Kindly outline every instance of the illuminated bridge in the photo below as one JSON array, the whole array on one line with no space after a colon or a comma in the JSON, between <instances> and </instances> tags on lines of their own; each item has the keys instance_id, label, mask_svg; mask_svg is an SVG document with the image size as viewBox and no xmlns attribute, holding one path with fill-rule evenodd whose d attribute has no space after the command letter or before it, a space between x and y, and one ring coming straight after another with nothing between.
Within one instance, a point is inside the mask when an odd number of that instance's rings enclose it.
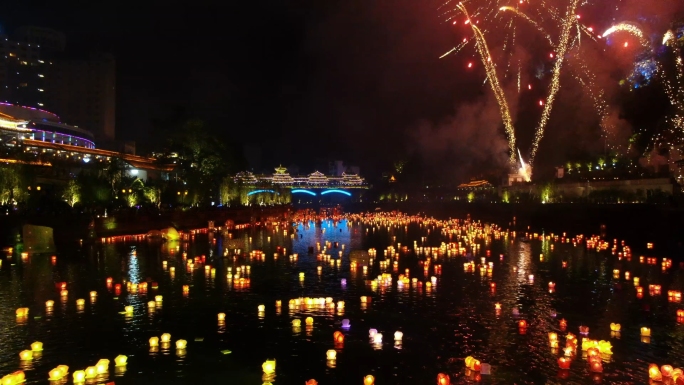
<instances>
[{"instance_id":1,"label":"illuminated bridge","mask_svg":"<svg viewBox=\"0 0 684 385\"><path fill-rule=\"evenodd\" d=\"M255 188L247 194L252 195L263 193L273 193L278 194L278 190L285 189L289 189L292 194L300 194L312 196L341 195L353 196L349 190L358 189L367 189L368 187L364 179L355 174L349 174L343 173L342 176L327 176L317 171L305 176L291 176L284 167L277 167L273 175L255 175L249 172L244 172L240 173L235 176L236 181L244 185L251 185Z\"/></svg>"}]
</instances>

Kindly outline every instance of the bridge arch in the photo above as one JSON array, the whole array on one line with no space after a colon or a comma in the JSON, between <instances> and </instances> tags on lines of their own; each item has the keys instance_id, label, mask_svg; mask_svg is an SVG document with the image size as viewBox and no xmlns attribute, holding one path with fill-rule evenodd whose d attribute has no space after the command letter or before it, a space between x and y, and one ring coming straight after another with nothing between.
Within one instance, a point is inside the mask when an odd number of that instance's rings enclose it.
<instances>
[{"instance_id":1,"label":"bridge arch","mask_svg":"<svg viewBox=\"0 0 684 385\"><path fill-rule=\"evenodd\" d=\"M336 189L329 189L322 192L321 191L321 195L325 195L333 193L346 195L347 196L351 197L353 195L349 192L344 190Z\"/></svg>"},{"instance_id":2,"label":"bridge arch","mask_svg":"<svg viewBox=\"0 0 684 385\"><path fill-rule=\"evenodd\" d=\"M317 194L314 192L309 190L303 189L292 189L291 192L292 194L301 193L307 194L312 196L316 196Z\"/></svg>"}]
</instances>

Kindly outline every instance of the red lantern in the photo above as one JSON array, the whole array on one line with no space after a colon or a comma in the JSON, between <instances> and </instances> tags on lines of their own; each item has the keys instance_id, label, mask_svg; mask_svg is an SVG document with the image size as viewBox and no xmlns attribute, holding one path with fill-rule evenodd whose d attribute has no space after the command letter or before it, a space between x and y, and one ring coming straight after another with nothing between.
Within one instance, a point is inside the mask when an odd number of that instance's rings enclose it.
<instances>
[{"instance_id":1,"label":"red lantern","mask_svg":"<svg viewBox=\"0 0 684 385\"><path fill-rule=\"evenodd\" d=\"M450 380L449 376L443 373L439 373L437 376L437 385L450 385Z\"/></svg>"},{"instance_id":2,"label":"red lantern","mask_svg":"<svg viewBox=\"0 0 684 385\"><path fill-rule=\"evenodd\" d=\"M661 374L665 377L672 377L673 370L674 370L672 366L668 365L664 365L662 366L661 367Z\"/></svg>"},{"instance_id":3,"label":"red lantern","mask_svg":"<svg viewBox=\"0 0 684 385\"><path fill-rule=\"evenodd\" d=\"M481 362L478 360L474 360L472 366L472 370L476 372L480 372L481 368Z\"/></svg>"},{"instance_id":4,"label":"red lantern","mask_svg":"<svg viewBox=\"0 0 684 385\"><path fill-rule=\"evenodd\" d=\"M603 369L600 360L598 361L594 361L590 363L590 371L596 373L602 373Z\"/></svg>"},{"instance_id":5,"label":"red lantern","mask_svg":"<svg viewBox=\"0 0 684 385\"><path fill-rule=\"evenodd\" d=\"M558 360L558 364L560 369L570 369L571 359L564 357L560 357Z\"/></svg>"},{"instance_id":6,"label":"red lantern","mask_svg":"<svg viewBox=\"0 0 684 385\"><path fill-rule=\"evenodd\" d=\"M589 329L590 330L588 326L580 326L579 329L580 334L585 334L585 335L589 333Z\"/></svg>"},{"instance_id":7,"label":"red lantern","mask_svg":"<svg viewBox=\"0 0 684 385\"><path fill-rule=\"evenodd\" d=\"M561 319L559 322L560 327L561 331L565 331L567 327L567 321L565 319Z\"/></svg>"},{"instance_id":8,"label":"red lantern","mask_svg":"<svg viewBox=\"0 0 684 385\"><path fill-rule=\"evenodd\" d=\"M527 328L527 324L526 320L520 320L518 323L519 328L521 329L525 329Z\"/></svg>"}]
</instances>

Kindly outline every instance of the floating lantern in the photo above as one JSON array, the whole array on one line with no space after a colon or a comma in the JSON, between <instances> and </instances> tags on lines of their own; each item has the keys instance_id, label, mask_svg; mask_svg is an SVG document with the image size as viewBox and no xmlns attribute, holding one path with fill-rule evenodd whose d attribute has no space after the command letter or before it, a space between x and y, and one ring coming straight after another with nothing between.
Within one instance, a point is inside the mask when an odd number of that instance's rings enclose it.
<instances>
[{"instance_id":1,"label":"floating lantern","mask_svg":"<svg viewBox=\"0 0 684 385\"><path fill-rule=\"evenodd\" d=\"M295 327L301 327L301 319L293 319L292 322L292 326Z\"/></svg>"},{"instance_id":2,"label":"floating lantern","mask_svg":"<svg viewBox=\"0 0 684 385\"><path fill-rule=\"evenodd\" d=\"M161 337L160 341L163 343L170 343L171 337L171 335L169 333L165 333L161 335Z\"/></svg>"},{"instance_id":3,"label":"floating lantern","mask_svg":"<svg viewBox=\"0 0 684 385\"><path fill-rule=\"evenodd\" d=\"M639 330L641 331L641 336L644 337L650 337L651 335L651 329L647 327L643 327Z\"/></svg>"},{"instance_id":4,"label":"floating lantern","mask_svg":"<svg viewBox=\"0 0 684 385\"><path fill-rule=\"evenodd\" d=\"M329 360L335 360L336 358L336 351L331 349L326 352L326 358Z\"/></svg>"},{"instance_id":5,"label":"floating lantern","mask_svg":"<svg viewBox=\"0 0 684 385\"><path fill-rule=\"evenodd\" d=\"M176 349L181 350L186 349L187 345L187 341L183 339L180 339L176 341Z\"/></svg>"},{"instance_id":6,"label":"floating lantern","mask_svg":"<svg viewBox=\"0 0 684 385\"><path fill-rule=\"evenodd\" d=\"M68 290L64 289L60 291L60 296L63 297L67 297L68 295Z\"/></svg>"},{"instance_id":7,"label":"floating lantern","mask_svg":"<svg viewBox=\"0 0 684 385\"><path fill-rule=\"evenodd\" d=\"M54 306L54 301L52 300L47 300L45 304L47 309L52 309Z\"/></svg>"},{"instance_id":8,"label":"floating lantern","mask_svg":"<svg viewBox=\"0 0 684 385\"><path fill-rule=\"evenodd\" d=\"M29 361L33 359L33 351L29 350L24 350L20 352L19 355L21 361Z\"/></svg>"},{"instance_id":9,"label":"floating lantern","mask_svg":"<svg viewBox=\"0 0 684 385\"><path fill-rule=\"evenodd\" d=\"M305 385L318 385L317 381L315 379L311 379L307 381L306 380Z\"/></svg>"},{"instance_id":10,"label":"floating lantern","mask_svg":"<svg viewBox=\"0 0 684 385\"><path fill-rule=\"evenodd\" d=\"M373 376L372 375L368 375L364 377L364 385L374 385L375 382L373 381L375 380Z\"/></svg>"},{"instance_id":11,"label":"floating lantern","mask_svg":"<svg viewBox=\"0 0 684 385\"><path fill-rule=\"evenodd\" d=\"M161 303L163 300L163 296L161 295L156 295L155 298L155 302Z\"/></svg>"},{"instance_id":12,"label":"floating lantern","mask_svg":"<svg viewBox=\"0 0 684 385\"><path fill-rule=\"evenodd\" d=\"M663 377L668 378L672 377L674 368L670 365L664 365L662 366L661 366L660 370Z\"/></svg>"},{"instance_id":13,"label":"floating lantern","mask_svg":"<svg viewBox=\"0 0 684 385\"><path fill-rule=\"evenodd\" d=\"M159 345L159 338L155 336L154 336L149 339L149 343L150 347L158 347Z\"/></svg>"},{"instance_id":14,"label":"floating lantern","mask_svg":"<svg viewBox=\"0 0 684 385\"><path fill-rule=\"evenodd\" d=\"M183 285L182 288L183 294L188 294L189 292L189 285Z\"/></svg>"},{"instance_id":15,"label":"floating lantern","mask_svg":"<svg viewBox=\"0 0 684 385\"><path fill-rule=\"evenodd\" d=\"M588 335L589 333L590 328L587 326L579 326L579 333L584 335Z\"/></svg>"},{"instance_id":16,"label":"floating lantern","mask_svg":"<svg viewBox=\"0 0 684 385\"><path fill-rule=\"evenodd\" d=\"M496 303L495 306L495 310L501 310L501 305L500 303Z\"/></svg>"},{"instance_id":17,"label":"floating lantern","mask_svg":"<svg viewBox=\"0 0 684 385\"><path fill-rule=\"evenodd\" d=\"M266 360L262 365L262 369L265 374L273 374L275 371L276 365L276 361L274 360Z\"/></svg>"},{"instance_id":18,"label":"floating lantern","mask_svg":"<svg viewBox=\"0 0 684 385\"><path fill-rule=\"evenodd\" d=\"M369 330L369 336L372 340L377 333L377 330L373 328L372 328L370 329Z\"/></svg>"},{"instance_id":19,"label":"floating lantern","mask_svg":"<svg viewBox=\"0 0 684 385\"><path fill-rule=\"evenodd\" d=\"M265 310L265 306L263 305L259 305L258 308L258 312L264 312Z\"/></svg>"},{"instance_id":20,"label":"floating lantern","mask_svg":"<svg viewBox=\"0 0 684 385\"><path fill-rule=\"evenodd\" d=\"M85 369L85 374L87 379L95 378L97 375L97 370L95 366L90 366Z\"/></svg>"},{"instance_id":21,"label":"floating lantern","mask_svg":"<svg viewBox=\"0 0 684 385\"><path fill-rule=\"evenodd\" d=\"M336 344L342 344L344 341L344 336L341 332L337 331L333 334L333 339Z\"/></svg>"},{"instance_id":22,"label":"floating lantern","mask_svg":"<svg viewBox=\"0 0 684 385\"><path fill-rule=\"evenodd\" d=\"M555 283L553 282L549 282L548 284L549 290L554 290L555 288Z\"/></svg>"},{"instance_id":23,"label":"floating lantern","mask_svg":"<svg viewBox=\"0 0 684 385\"><path fill-rule=\"evenodd\" d=\"M660 370L657 365L654 364L650 364L648 369L649 379L658 382L662 381L663 376Z\"/></svg>"},{"instance_id":24,"label":"floating lantern","mask_svg":"<svg viewBox=\"0 0 684 385\"><path fill-rule=\"evenodd\" d=\"M603 371L603 369L601 361L592 361L590 364L590 371L596 373L602 373Z\"/></svg>"},{"instance_id":25,"label":"floating lantern","mask_svg":"<svg viewBox=\"0 0 684 385\"><path fill-rule=\"evenodd\" d=\"M567 321L565 319L561 319L559 322L560 329L563 331L567 328Z\"/></svg>"},{"instance_id":26,"label":"floating lantern","mask_svg":"<svg viewBox=\"0 0 684 385\"><path fill-rule=\"evenodd\" d=\"M640 278L638 277L633 277L633 282L635 286L639 286L640 282Z\"/></svg>"},{"instance_id":27,"label":"floating lantern","mask_svg":"<svg viewBox=\"0 0 684 385\"><path fill-rule=\"evenodd\" d=\"M76 383L81 383L85 382L86 376L86 374L84 370L78 370L73 373L73 382Z\"/></svg>"},{"instance_id":28,"label":"floating lantern","mask_svg":"<svg viewBox=\"0 0 684 385\"><path fill-rule=\"evenodd\" d=\"M38 341L31 343L31 350L34 352L38 352L43 350L43 343Z\"/></svg>"},{"instance_id":29,"label":"floating lantern","mask_svg":"<svg viewBox=\"0 0 684 385\"><path fill-rule=\"evenodd\" d=\"M403 332L399 331L396 331L394 334L394 340L397 341L402 341L403 339Z\"/></svg>"},{"instance_id":30,"label":"floating lantern","mask_svg":"<svg viewBox=\"0 0 684 385\"><path fill-rule=\"evenodd\" d=\"M308 326L312 326L314 322L314 319L311 317L307 317L305 320L305 324Z\"/></svg>"},{"instance_id":31,"label":"floating lantern","mask_svg":"<svg viewBox=\"0 0 684 385\"><path fill-rule=\"evenodd\" d=\"M523 329L527 328L527 324L526 320L520 320L518 323L518 327L521 329Z\"/></svg>"},{"instance_id":32,"label":"floating lantern","mask_svg":"<svg viewBox=\"0 0 684 385\"><path fill-rule=\"evenodd\" d=\"M376 344L382 344L382 340L383 336L381 333L377 333L372 337L373 339L373 343Z\"/></svg>"},{"instance_id":33,"label":"floating lantern","mask_svg":"<svg viewBox=\"0 0 684 385\"><path fill-rule=\"evenodd\" d=\"M225 321L226 315L225 313L218 313L218 316L217 317L219 322L221 322Z\"/></svg>"},{"instance_id":34,"label":"floating lantern","mask_svg":"<svg viewBox=\"0 0 684 385\"><path fill-rule=\"evenodd\" d=\"M148 305L148 307L152 312L156 307L156 302L154 301L149 301L147 305Z\"/></svg>"},{"instance_id":35,"label":"floating lantern","mask_svg":"<svg viewBox=\"0 0 684 385\"><path fill-rule=\"evenodd\" d=\"M368 298L366 297L368 296L361 296L360 299L361 303L367 303Z\"/></svg>"},{"instance_id":36,"label":"floating lantern","mask_svg":"<svg viewBox=\"0 0 684 385\"><path fill-rule=\"evenodd\" d=\"M572 360L566 357L560 357L557 362L560 369L566 370L569 369L571 364Z\"/></svg>"},{"instance_id":37,"label":"floating lantern","mask_svg":"<svg viewBox=\"0 0 684 385\"><path fill-rule=\"evenodd\" d=\"M133 306L129 305L127 306L125 306L125 310L124 310L126 314L126 315L130 315L132 314L134 309Z\"/></svg>"},{"instance_id":38,"label":"floating lantern","mask_svg":"<svg viewBox=\"0 0 684 385\"><path fill-rule=\"evenodd\" d=\"M438 373L437 378L437 385L450 385L450 377L446 374L442 373Z\"/></svg>"},{"instance_id":39,"label":"floating lantern","mask_svg":"<svg viewBox=\"0 0 684 385\"><path fill-rule=\"evenodd\" d=\"M16 311L16 317L21 318L27 317L29 312L29 308L25 307L21 307L23 308L18 308Z\"/></svg>"},{"instance_id":40,"label":"floating lantern","mask_svg":"<svg viewBox=\"0 0 684 385\"><path fill-rule=\"evenodd\" d=\"M558 337L557 333L553 332L551 332L548 334L550 347L554 348L558 348Z\"/></svg>"},{"instance_id":41,"label":"floating lantern","mask_svg":"<svg viewBox=\"0 0 684 385\"><path fill-rule=\"evenodd\" d=\"M610 326L610 330L614 332L619 332L621 329L621 325L616 323L611 323Z\"/></svg>"},{"instance_id":42,"label":"floating lantern","mask_svg":"<svg viewBox=\"0 0 684 385\"><path fill-rule=\"evenodd\" d=\"M97 296L97 292L95 291L91 291L90 293L90 297L92 298L96 298Z\"/></svg>"},{"instance_id":43,"label":"floating lantern","mask_svg":"<svg viewBox=\"0 0 684 385\"><path fill-rule=\"evenodd\" d=\"M49 379L50 381L54 381L61 380L66 374L60 366L49 371Z\"/></svg>"},{"instance_id":44,"label":"floating lantern","mask_svg":"<svg viewBox=\"0 0 684 385\"><path fill-rule=\"evenodd\" d=\"M108 373L109 369L109 360L107 359L101 359L96 363L95 367L98 375Z\"/></svg>"},{"instance_id":45,"label":"floating lantern","mask_svg":"<svg viewBox=\"0 0 684 385\"><path fill-rule=\"evenodd\" d=\"M118 355L114 360L116 366L120 367L128 365L127 364L127 356L123 355Z\"/></svg>"}]
</instances>

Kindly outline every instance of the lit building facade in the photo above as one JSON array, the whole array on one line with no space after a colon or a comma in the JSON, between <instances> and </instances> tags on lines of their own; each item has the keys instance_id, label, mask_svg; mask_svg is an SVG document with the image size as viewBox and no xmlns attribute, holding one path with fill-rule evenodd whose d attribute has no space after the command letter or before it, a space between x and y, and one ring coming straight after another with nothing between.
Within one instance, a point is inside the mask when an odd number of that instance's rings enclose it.
<instances>
[{"instance_id":1,"label":"lit building facade","mask_svg":"<svg viewBox=\"0 0 684 385\"><path fill-rule=\"evenodd\" d=\"M95 149L94 135L85 129L63 123L57 115L48 111L31 107L20 106L7 103L0 103L0 138L5 145L10 145L25 140L33 140L58 144L63 144L91 149Z\"/></svg>"},{"instance_id":2,"label":"lit building facade","mask_svg":"<svg viewBox=\"0 0 684 385\"><path fill-rule=\"evenodd\" d=\"M40 108L46 108L47 98L46 72L50 64L41 59L41 50L39 45L10 39L9 37L0 35L0 102L15 104Z\"/></svg>"}]
</instances>

